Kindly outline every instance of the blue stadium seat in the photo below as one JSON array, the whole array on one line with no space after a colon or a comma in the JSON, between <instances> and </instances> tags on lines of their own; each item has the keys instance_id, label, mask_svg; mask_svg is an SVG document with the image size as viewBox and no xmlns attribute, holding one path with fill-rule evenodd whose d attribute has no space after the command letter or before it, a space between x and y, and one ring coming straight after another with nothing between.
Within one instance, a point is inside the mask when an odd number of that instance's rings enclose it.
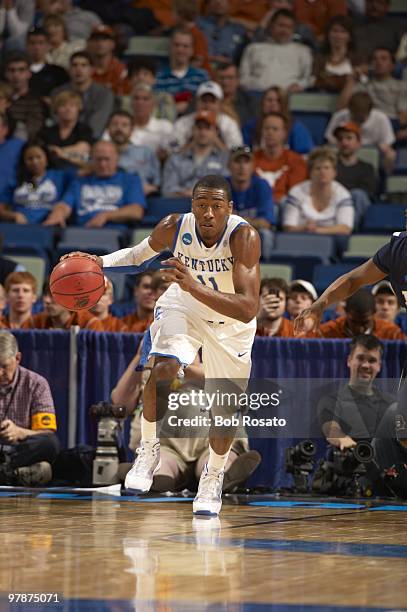
<instances>
[{"instance_id":1,"label":"blue stadium seat","mask_svg":"<svg viewBox=\"0 0 407 612\"><path fill-rule=\"evenodd\" d=\"M324 262L329 263L330 258L334 255L335 247L335 241L334 237L314 234L309 234L282 232L275 233L275 248L272 255L296 255L301 256L306 255L319 257Z\"/></svg>"},{"instance_id":2,"label":"blue stadium seat","mask_svg":"<svg viewBox=\"0 0 407 612\"><path fill-rule=\"evenodd\" d=\"M89 252L100 255L106 254L121 248L121 242L122 233L120 230L107 228L91 228L69 227L64 230L60 241L57 246L58 256L68 252L77 250L82 251Z\"/></svg>"},{"instance_id":3,"label":"blue stadium seat","mask_svg":"<svg viewBox=\"0 0 407 612\"><path fill-rule=\"evenodd\" d=\"M367 209L363 221L363 231L369 233L381 233L386 232L390 233L396 231L404 231L406 224L404 213L404 207L396 204L374 204Z\"/></svg>"},{"instance_id":4,"label":"blue stadium seat","mask_svg":"<svg viewBox=\"0 0 407 612\"><path fill-rule=\"evenodd\" d=\"M54 228L40 225L20 225L8 223L0 223L0 233L3 238L3 250L5 254L26 255L34 255L42 257L48 260L52 253L54 245Z\"/></svg>"},{"instance_id":5,"label":"blue stadium seat","mask_svg":"<svg viewBox=\"0 0 407 612\"><path fill-rule=\"evenodd\" d=\"M354 264L338 263L340 264L322 265L317 265L314 269L312 278L312 282L319 293L323 292L330 284L340 276L348 272L355 267Z\"/></svg>"},{"instance_id":6,"label":"blue stadium seat","mask_svg":"<svg viewBox=\"0 0 407 612\"><path fill-rule=\"evenodd\" d=\"M191 198L165 198L155 197L148 199L148 203L146 213L142 221L142 226L153 226L166 216L173 213L178 213L183 214L191 211Z\"/></svg>"},{"instance_id":7,"label":"blue stadium seat","mask_svg":"<svg viewBox=\"0 0 407 612\"><path fill-rule=\"evenodd\" d=\"M301 256L297 254L294 255L273 253L267 263L292 266L292 278L312 279L313 270L315 266L323 263L321 257L309 255L303 255Z\"/></svg>"},{"instance_id":8,"label":"blue stadium seat","mask_svg":"<svg viewBox=\"0 0 407 612\"><path fill-rule=\"evenodd\" d=\"M290 96L290 109L293 116L304 123L310 131L316 145L320 145L324 143L324 134L332 113L336 111L337 101L337 96L333 94L315 93L310 93L309 92L296 94Z\"/></svg>"}]
</instances>

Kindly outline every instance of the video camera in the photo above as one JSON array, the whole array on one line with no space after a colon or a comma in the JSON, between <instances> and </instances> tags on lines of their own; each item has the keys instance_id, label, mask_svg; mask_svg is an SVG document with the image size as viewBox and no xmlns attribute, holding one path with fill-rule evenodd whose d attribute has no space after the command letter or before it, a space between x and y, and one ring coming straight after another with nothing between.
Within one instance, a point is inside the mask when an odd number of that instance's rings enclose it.
<instances>
[{"instance_id":1,"label":"video camera","mask_svg":"<svg viewBox=\"0 0 407 612\"><path fill-rule=\"evenodd\" d=\"M97 445L95 458L93 462L93 485L102 485L115 484L119 482L117 475L119 463L126 460L123 438L123 428L124 420L127 415L126 408L121 405L114 405L108 402L100 402L91 406L89 410L90 416L98 418L97 433Z\"/></svg>"},{"instance_id":2,"label":"video camera","mask_svg":"<svg viewBox=\"0 0 407 612\"><path fill-rule=\"evenodd\" d=\"M309 486L308 479L314 468L315 463L313 458L317 450L316 445L310 440L306 440L299 443L295 446L286 448L285 453L285 469L287 474L292 474L294 482L294 490L297 492L304 493L308 492Z\"/></svg>"}]
</instances>

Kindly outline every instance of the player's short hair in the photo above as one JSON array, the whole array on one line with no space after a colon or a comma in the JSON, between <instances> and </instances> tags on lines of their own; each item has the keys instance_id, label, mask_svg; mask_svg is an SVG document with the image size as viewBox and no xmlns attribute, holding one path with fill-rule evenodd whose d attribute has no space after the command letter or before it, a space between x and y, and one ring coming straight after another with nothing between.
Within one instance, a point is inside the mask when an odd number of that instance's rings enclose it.
<instances>
[{"instance_id":1,"label":"player's short hair","mask_svg":"<svg viewBox=\"0 0 407 612\"><path fill-rule=\"evenodd\" d=\"M283 292L287 297L289 288L287 283L284 278L275 277L270 278L263 278L260 283L260 294L262 293L264 288L269 289L276 289Z\"/></svg>"},{"instance_id":2,"label":"player's short hair","mask_svg":"<svg viewBox=\"0 0 407 612\"><path fill-rule=\"evenodd\" d=\"M377 51L383 51L387 52L391 59L393 64L397 63L396 62L396 58L394 54L390 48L385 46L378 46L373 49L370 60L371 59L372 60L374 55L376 52Z\"/></svg>"},{"instance_id":3,"label":"player's short hair","mask_svg":"<svg viewBox=\"0 0 407 612\"><path fill-rule=\"evenodd\" d=\"M349 353L350 355L355 351L358 346L366 349L367 350L373 350L378 349L382 357L384 350L384 346L382 342L375 336L371 334L361 334L363 335L354 336L351 341L349 347Z\"/></svg>"},{"instance_id":4,"label":"player's short hair","mask_svg":"<svg viewBox=\"0 0 407 612\"><path fill-rule=\"evenodd\" d=\"M4 286L6 293L8 293L12 285L21 284L29 284L32 288L33 291L36 295L37 291L37 282L34 276L29 272L23 271L17 272L12 272L6 277L5 281Z\"/></svg>"},{"instance_id":5,"label":"player's short hair","mask_svg":"<svg viewBox=\"0 0 407 612\"><path fill-rule=\"evenodd\" d=\"M40 27L30 29L27 33L26 38L27 42L30 38L35 37L42 37L47 38L47 33L44 28Z\"/></svg>"},{"instance_id":6,"label":"player's short hair","mask_svg":"<svg viewBox=\"0 0 407 612\"><path fill-rule=\"evenodd\" d=\"M374 296L370 292L365 289L360 289L346 300L345 305L345 312L354 312L360 314L375 313L375 303Z\"/></svg>"},{"instance_id":7,"label":"player's short hair","mask_svg":"<svg viewBox=\"0 0 407 612\"><path fill-rule=\"evenodd\" d=\"M189 36L191 40L191 43L193 43L194 39L193 33L187 28L182 26L174 28L173 32L171 33L170 40L173 41L176 35L179 34L186 36Z\"/></svg>"},{"instance_id":8,"label":"player's short hair","mask_svg":"<svg viewBox=\"0 0 407 612\"><path fill-rule=\"evenodd\" d=\"M15 337L12 333L7 330L0 330L0 360L7 360L16 356L19 351L18 343Z\"/></svg>"},{"instance_id":9,"label":"player's short hair","mask_svg":"<svg viewBox=\"0 0 407 612\"><path fill-rule=\"evenodd\" d=\"M272 117L276 117L280 119L283 123L286 130L288 130L289 123L289 119L287 115L282 112L273 111L273 112L266 113L262 118L261 123L261 129L262 131L265 122L268 118Z\"/></svg>"},{"instance_id":10,"label":"player's short hair","mask_svg":"<svg viewBox=\"0 0 407 612\"><path fill-rule=\"evenodd\" d=\"M223 177L219 175L206 175L197 181L193 189L192 198L194 198L197 190L201 188L212 189L222 189L227 197L228 202L232 201L232 194L229 182Z\"/></svg>"}]
</instances>

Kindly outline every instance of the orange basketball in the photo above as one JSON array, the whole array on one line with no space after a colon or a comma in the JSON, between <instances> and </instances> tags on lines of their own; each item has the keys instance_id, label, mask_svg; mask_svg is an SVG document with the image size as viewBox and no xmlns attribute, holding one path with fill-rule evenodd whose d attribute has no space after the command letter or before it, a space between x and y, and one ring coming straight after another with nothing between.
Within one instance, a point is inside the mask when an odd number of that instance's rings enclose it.
<instances>
[{"instance_id":1,"label":"orange basketball","mask_svg":"<svg viewBox=\"0 0 407 612\"><path fill-rule=\"evenodd\" d=\"M90 308L98 302L105 290L105 284L103 272L96 262L87 257L81 256L74 256L66 259L57 264L53 270L50 277L50 291L55 301L69 310L76 311Z\"/></svg>"}]
</instances>

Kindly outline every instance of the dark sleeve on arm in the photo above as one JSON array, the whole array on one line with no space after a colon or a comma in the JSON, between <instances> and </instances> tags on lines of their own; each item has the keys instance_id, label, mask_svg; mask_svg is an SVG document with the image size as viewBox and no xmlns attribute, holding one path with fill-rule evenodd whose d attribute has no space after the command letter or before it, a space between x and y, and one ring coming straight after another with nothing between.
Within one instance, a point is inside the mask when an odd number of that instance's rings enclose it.
<instances>
[{"instance_id":1,"label":"dark sleeve on arm","mask_svg":"<svg viewBox=\"0 0 407 612\"><path fill-rule=\"evenodd\" d=\"M338 399L336 394L330 394L323 397L319 400L317 408L318 417L318 421L321 428L326 423L332 421L338 423L344 433L347 433L349 430L349 426L336 414L337 410L336 410Z\"/></svg>"},{"instance_id":2,"label":"dark sleeve on arm","mask_svg":"<svg viewBox=\"0 0 407 612\"><path fill-rule=\"evenodd\" d=\"M373 262L379 269L388 274L391 268L392 250L392 242L389 242L379 249L373 257Z\"/></svg>"}]
</instances>

